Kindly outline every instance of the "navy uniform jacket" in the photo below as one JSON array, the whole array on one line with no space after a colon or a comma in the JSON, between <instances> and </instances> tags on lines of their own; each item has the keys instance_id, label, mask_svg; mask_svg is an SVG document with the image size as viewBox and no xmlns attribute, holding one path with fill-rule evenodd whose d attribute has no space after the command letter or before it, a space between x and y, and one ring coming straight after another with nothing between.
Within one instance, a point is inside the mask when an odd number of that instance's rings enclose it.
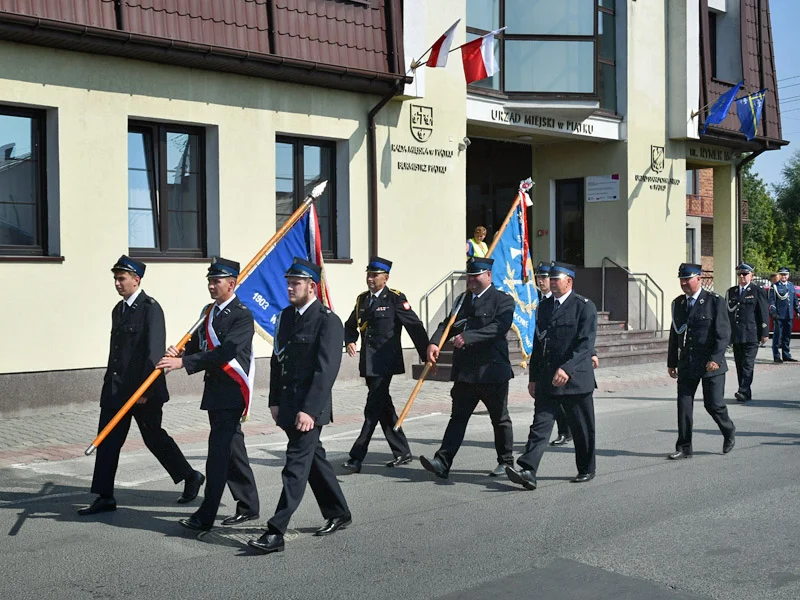
<instances>
[{"instance_id":1,"label":"navy uniform jacket","mask_svg":"<svg viewBox=\"0 0 800 600\"><path fill-rule=\"evenodd\" d=\"M751 282L745 289L740 299L739 285L730 288L726 295L726 299L731 328L731 343L756 343L768 335L768 306L766 294L763 289Z\"/></svg>"},{"instance_id":2,"label":"navy uniform jacket","mask_svg":"<svg viewBox=\"0 0 800 600\"><path fill-rule=\"evenodd\" d=\"M250 364L254 331L252 312L236 296L213 320L213 327L221 344L209 351L204 321L197 334L187 343L183 364L188 374L205 371L204 381L205 385L201 405L201 410L243 409L245 401L239 384L223 370L223 366L234 358L247 373ZM204 315L210 304L202 310Z\"/></svg>"},{"instance_id":3,"label":"navy uniform jacket","mask_svg":"<svg viewBox=\"0 0 800 600\"><path fill-rule=\"evenodd\" d=\"M412 309L405 296L401 292L384 287L373 306L369 306L371 293L367 291L359 295L354 309L344 326L345 344L356 343L361 332L362 342L359 363L359 372L363 378L405 373L401 343L402 327L406 328L422 360L426 360L428 337L424 326Z\"/></svg>"},{"instance_id":4,"label":"navy uniform jacket","mask_svg":"<svg viewBox=\"0 0 800 600\"><path fill-rule=\"evenodd\" d=\"M715 376L725 373L728 369L725 357L725 352L731 336L730 322L728 318L725 299L717 294L702 289L687 319L687 299L683 294L674 299L672 305L672 326L670 330L668 353L668 368L677 368L679 378L696 379ZM706 364L710 361L716 362L720 368L715 371L706 371Z\"/></svg>"},{"instance_id":5,"label":"navy uniform jacket","mask_svg":"<svg viewBox=\"0 0 800 600\"><path fill-rule=\"evenodd\" d=\"M553 396L584 394L591 393L596 388L592 359L596 340L597 324L597 310L593 302L573 291L554 314L555 297L546 298L540 304L537 313L537 335L530 364L529 381L536 383L537 395L540 391ZM559 367L570 376L567 383L560 387L553 387L552 380Z\"/></svg>"},{"instance_id":6,"label":"navy uniform jacket","mask_svg":"<svg viewBox=\"0 0 800 600\"><path fill-rule=\"evenodd\" d=\"M788 280L786 283L780 282L773 284L769 290L769 309L770 315L777 319L793 319L794 315L800 311L800 300L797 298L795 286Z\"/></svg>"},{"instance_id":7,"label":"navy uniform jacket","mask_svg":"<svg viewBox=\"0 0 800 600\"><path fill-rule=\"evenodd\" d=\"M507 381L514 377L510 363L506 335L512 325L515 303L511 296L490 285L482 296L473 303L472 292L466 292L463 304L459 311L454 325L449 332L448 339L458 334L462 334L466 344L463 348L454 349L451 381L470 383L497 383ZM438 344L447 322L443 320L432 337L432 343Z\"/></svg>"},{"instance_id":8,"label":"navy uniform jacket","mask_svg":"<svg viewBox=\"0 0 800 600\"><path fill-rule=\"evenodd\" d=\"M316 427L332 422L332 388L340 368L343 346L343 326L339 317L317 300L308 307L302 316L295 320L295 308L291 305L281 312L271 361L269 407L279 406L279 413L277 423L283 429L293 429L297 413L302 411L314 418Z\"/></svg>"},{"instance_id":9,"label":"navy uniform jacket","mask_svg":"<svg viewBox=\"0 0 800 600\"><path fill-rule=\"evenodd\" d=\"M166 336L164 315L162 309L156 300L141 291L133 304L122 312L123 300L116 304L112 311L112 323L109 356L101 396L101 406L111 408L121 408L156 367L166 348ZM165 376L159 376L144 395L151 402L166 402L169 398Z\"/></svg>"}]
</instances>

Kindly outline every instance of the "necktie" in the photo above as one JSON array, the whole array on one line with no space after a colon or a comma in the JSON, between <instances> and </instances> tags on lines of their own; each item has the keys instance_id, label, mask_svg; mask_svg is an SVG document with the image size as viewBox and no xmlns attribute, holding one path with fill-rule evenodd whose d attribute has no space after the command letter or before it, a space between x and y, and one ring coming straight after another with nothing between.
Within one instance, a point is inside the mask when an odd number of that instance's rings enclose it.
<instances>
[{"instance_id":1,"label":"necktie","mask_svg":"<svg viewBox=\"0 0 800 600\"><path fill-rule=\"evenodd\" d=\"M213 313L212 321L215 320L220 312L220 307L217 305L215 305Z\"/></svg>"},{"instance_id":2,"label":"necktie","mask_svg":"<svg viewBox=\"0 0 800 600\"><path fill-rule=\"evenodd\" d=\"M554 314L558 310L561 304L557 299L555 302L554 309Z\"/></svg>"},{"instance_id":3,"label":"necktie","mask_svg":"<svg viewBox=\"0 0 800 600\"><path fill-rule=\"evenodd\" d=\"M739 291L739 297L741 298L743 296L745 288L740 286Z\"/></svg>"},{"instance_id":4,"label":"necktie","mask_svg":"<svg viewBox=\"0 0 800 600\"><path fill-rule=\"evenodd\" d=\"M695 299L694 297L690 297L688 300L688 309L691 311L695 303Z\"/></svg>"},{"instance_id":5,"label":"necktie","mask_svg":"<svg viewBox=\"0 0 800 600\"><path fill-rule=\"evenodd\" d=\"M123 301L122 304L121 312L124 314L128 306L127 307L127 302Z\"/></svg>"},{"instance_id":6,"label":"necktie","mask_svg":"<svg viewBox=\"0 0 800 600\"><path fill-rule=\"evenodd\" d=\"M376 296L373 294L370 295L369 308L372 308L375 303L376 299Z\"/></svg>"}]
</instances>

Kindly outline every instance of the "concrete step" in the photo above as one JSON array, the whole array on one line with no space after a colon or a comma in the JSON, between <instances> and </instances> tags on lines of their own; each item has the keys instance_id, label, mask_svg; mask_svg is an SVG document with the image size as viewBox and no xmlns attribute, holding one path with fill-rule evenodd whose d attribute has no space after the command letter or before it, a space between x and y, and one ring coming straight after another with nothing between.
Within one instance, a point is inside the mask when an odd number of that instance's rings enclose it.
<instances>
[{"instance_id":1,"label":"concrete step","mask_svg":"<svg viewBox=\"0 0 800 600\"><path fill-rule=\"evenodd\" d=\"M598 311L597 316L598 314L598 323L604 322L608 322L610 319L610 312L606 311Z\"/></svg>"},{"instance_id":2,"label":"concrete step","mask_svg":"<svg viewBox=\"0 0 800 600\"><path fill-rule=\"evenodd\" d=\"M649 330L604 329L606 330L597 330L597 344L601 344L608 340L613 340L620 339L642 341L640 340L662 339L655 336L655 331Z\"/></svg>"},{"instance_id":3,"label":"concrete step","mask_svg":"<svg viewBox=\"0 0 800 600\"><path fill-rule=\"evenodd\" d=\"M667 346L662 348L658 348L647 350L609 352L599 356L600 362L600 368L607 367L627 366L630 365L662 362L666 371L667 353Z\"/></svg>"},{"instance_id":4,"label":"concrete step","mask_svg":"<svg viewBox=\"0 0 800 600\"><path fill-rule=\"evenodd\" d=\"M598 321L597 328L598 332L603 331L609 331L626 330L626 323L623 321L603 321L605 322Z\"/></svg>"},{"instance_id":5,"label":"concrete step","mask_svg":"<svg viewBox=\"0 0 800 600\"><path fill-rule=\"evenodd\" d=\"M665 351L668 347L668 340L651 339L644 341L618 340L612 341L597 342L595 348L601 361L607 354L616 352L627 351L631 352L648 350L661 349Z\"/></svg>"}]
</instances>

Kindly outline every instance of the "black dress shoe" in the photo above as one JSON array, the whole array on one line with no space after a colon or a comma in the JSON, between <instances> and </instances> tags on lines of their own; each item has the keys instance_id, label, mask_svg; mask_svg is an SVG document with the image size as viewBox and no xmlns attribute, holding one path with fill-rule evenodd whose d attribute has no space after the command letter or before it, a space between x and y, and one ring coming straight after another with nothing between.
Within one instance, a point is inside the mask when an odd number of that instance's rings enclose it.
<instances>
[{"instance_id":1,"label":"black dress shoe","mask_svg":"<svg viewBox=\"0 0 800 600\"><path fill-rule=\"evenodd\" d=\"M734 448L735 444L735 432L725 439L722 450L723 454L727 454Z\"/></svg>"},{"instance_id":2,"label":"black dress shoe","mask_svg":"<svg viewBox=\"0 0 800 600\"><path fill-rule=\"evenodd\" d=\"M420 456L420 462L425 469L433 473L438 477L443 479L447 479L449 474L447 470L439 459L435 457L430 460L423 456Z\"/></svg>"},{"instance_id":3,"label":"black dress shoe","mask_svg":"<svg viewBox=\"0 0 800 600\"><path fill-rule=\"evenodd\" d=\"M784 362L781 358L777 357L774 357L774 363L776 363L780 364Z\"/></svg>"},{"instance_id":4,"label":"black dress shoe","mask_svg":"<svg viewBox=\"0 0 800 600\"><path fill-rule=\"evenodd\" d=\"M668 458L672 460L685 459L692 458L692 454L691 453L687 453L683 451L677 451L668 455Z\"/></svg>"},{"instance_id":5,"label":"black dress shoe","mask_svg":"<svg viewBox=\"0 0 800 600\"><path fill-rule=\"evenodd\" d=\"M361 470L362 461L354 458L350 458L342 464L343 468L353 473L359 473Z\"/></svg>"},{"instance_id":6,"label":"black dress shoe","mask_svg":"<svg viewBox=\"0 0 800 600\"><path fill-rule=\"evenodd\" d=\"M198 496L199 491L205 480L205 476L200 472L195 470L193 473L184 480L184 487L183 494L177 499L177 503L182 504L190 502Z\"/></svg>"},{"instance_id":7,"label":"black dress shoe","mask_svg":"<svg viewBox=\"0 0 800 600\"><path fill-rule=\"evenodd\" d=\"M595 473L584 473L583 474L579 473L576 477L571 480L571 482L576 483L581 483L590 481L595 478Z\"/></svg>"},{"instance_id":8,"label":"black dress shoe","mask_svg":"<svg viewBox=\"0 0 800 600\"><path fill-rule=\"evenodd\" d=\"M115 511L117 507L116 500L112 497L106 497L98 496L92 503L92 504L77 511L79 515L85 516L105 512Z\"/></svg>"},{"instance_id":9,"label":"black dress shoe","mask_svg":"<svg viewBox=\"0 0 800 600\"><path fill-rule=\"evenodd\" d=\"M798 359L795 359L791 357L783 357L783 361L786 362L798 362Z\"/></svg>"},{"instance_id":10,"label":"black dress shoe","mask_svg":"<svg viewBox=\"0 0 800 600\"><path fill-rule=\"evenodd\" d=\"M404 455L395 457L393 460L386 463L386 467L395 467L411 463L413 458L410 453Z\"/></svg>"},{"instance_id":11,"label":"black dress shoe","mask_svg":"<svg viewBox=\"0 0 800 600\"><path fill-rule=\"evenodd\" d=\"M735 399L739 402L743 403L748 401L750 399L746 397L746 395L740 392L736 392L734 395Z\"/></svg>"},{"instance_id":12,"label":"black dress shoe","mask_svg":"<svg viewBox=\"0 0 800 600\"><path fill-rule=\"evenodd\" d=\"M559 446L564 445L571 441L572 441L572 436L560 435L550 443L550 446Z\"/></svg>"},{"instance_id":13,"label":"black dress shoe","mask_svg":"<svg viewBox=\"0 0 800 600\"><path fill-rule=\"evenodd\" d=\"M505 463L499 463L493 470L488 473L488 476L492 477L496 477L505 475L506 471L505 470L507 466L512 466Z\"/></svg>"},{"instance_id":14,"label":"black dress shoe","mask_svg":"<svg viewBox=\"0 0 800 600\"><path fill-rule=\"evenodd\" d=\"M535 490L537 486L537 482L535 476L532 471L528 470L517 471L510 465L505 465L505 472L509 480L520 485L529 490Z\"/></svg>"},{"instance_id":15,"label":"black dress shoe","mask_svg":"<svg viewBox=\"0 0 800 600\"><path fill-rule=\"evenodd\" d=\"M242 514L238 513L230 517L224 519L221 523L222 525L227 526L236 525L248 521L258 519L260 515L258 513L246 514Z\"/></svg>"},{"instance_id":16,"label":"black dress shoe","mask_svg":"<svg viewBox=\"0 0 800 600\"><path fill-rule=\"evenodd\" d=\"M277 552L283 552L285 548L284 539L283 535L278 533L273 533L267 530L262 536L257 539L248 540L248 546L252 547L260 552L265 554Z\"/></svg>"},{"instance_id":17,"label":"black dress shoe","mask_svg":"<svg viewBox=\"0 0 800 600\"><path fill-rule=\"evenodd\" d=\"M214 526L204 524L195 516L190 516L192 517L181 519L178 521L180 525L188 529L195 531L208 531Z\"/></svg>"},{"instance_id":18,"label":"black dress shoe","mask_svg":"<svg viewBox=\"0 0 800 600\"><path fill-rule=\"evenodd\" d=\"M324 536L332 534L340 529L344 529L352 523L351 515L348 514L328 520L324 526L315 531L314 536Z\"/></svg>"}]
</instances>

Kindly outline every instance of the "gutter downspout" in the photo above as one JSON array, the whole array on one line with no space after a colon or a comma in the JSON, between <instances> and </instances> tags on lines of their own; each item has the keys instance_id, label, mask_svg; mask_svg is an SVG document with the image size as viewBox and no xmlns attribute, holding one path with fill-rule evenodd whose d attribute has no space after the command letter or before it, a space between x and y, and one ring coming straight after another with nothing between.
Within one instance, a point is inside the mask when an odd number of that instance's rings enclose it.
<instances>
[{"instance_id":1,"label":"gutter downspout","mask_svg":"<svg viewBox=\"0 0 800 600\"><path fill-rule=\"evenodd\" d=\"M374 256L378 254L378 179L376 125L376 117L380 110L399 93L404 86L404 79L399 77L392 90L383 97L368 113L367 141L368 161L368 218L369 256Z\"/></svg>"},{"instance_id":2,"label":"gutter downspout","mask_svg":"<svg viewBox=\"0 0 800 600\"><path fill-rule=\"evenodd\" d=\"M766 151L765 147L750 154L736 165L737 206L737 255L739 260L745 260L742 254L743 250L743 232L742 209L743 204L742 197L742 168L751 162L761 154Z\"/></svg>"}]
</instances>

